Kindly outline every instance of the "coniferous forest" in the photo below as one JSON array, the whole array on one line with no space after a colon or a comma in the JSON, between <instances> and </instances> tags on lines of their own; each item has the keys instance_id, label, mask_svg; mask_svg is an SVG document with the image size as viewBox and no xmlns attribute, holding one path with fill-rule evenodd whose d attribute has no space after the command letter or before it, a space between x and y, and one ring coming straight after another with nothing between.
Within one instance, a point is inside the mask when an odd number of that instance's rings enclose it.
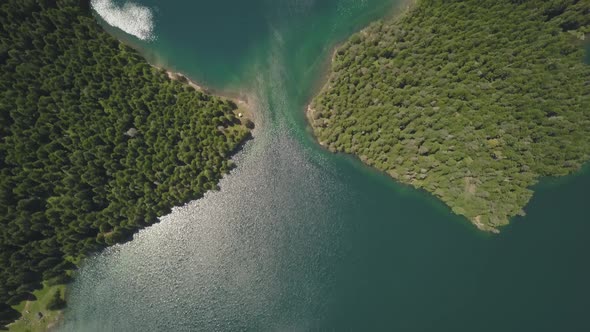
<instances>
[{"instance_id":1,"label":"coniferous forest","mask_svg":"<svg viewBox=\"0 0 590 332\"><path fill-rule=\"evenodd\" d=\"M229 157L250 134L233 113L236 107L233 102L200 92L187 85L169 79L165 72L152 67L136 52L105 33L88 12L88 2L75 0L9 0L0 2L0 326L11 322L20 315L10 306L32 297L32 291L41 287L43 281L50 285L68 282L69 272L76 268L82 258L107 246L127 240L135 231L157 221L157 217L167 214L173 206L180 205L215 187L220 177L231 168Z\"/></svg>"},{"instance_id":2,"label":"coniferous forest","mask_svg":"<svg viewBox=\"0 0 590 332\"><path fill-rule=\"evenodd\" d=\"M583 41L590 31L590 0L584 0L418 0L409 11L399 18L378 22L352 37L335 52L330 80L309 107L308 117L321 144L333 151L355 154L364 162L386 172L398 181L422 188L440 198L456 213L465 216L481 229L495 231L512 217L522 213L533 192L531 188L541 177L566 175L579 169L590 157L590 66L584 63Z\"/></svg>"}]
</instances>

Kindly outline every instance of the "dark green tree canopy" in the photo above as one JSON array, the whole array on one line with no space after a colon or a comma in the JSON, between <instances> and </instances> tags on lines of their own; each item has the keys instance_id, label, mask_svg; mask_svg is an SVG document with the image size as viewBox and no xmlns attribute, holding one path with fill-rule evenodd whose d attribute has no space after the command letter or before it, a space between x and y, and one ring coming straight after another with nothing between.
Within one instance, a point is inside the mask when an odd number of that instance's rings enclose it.
<instances>
[{"instance_id":1,"label":"dark green tree canopy","mask_svg":"<svg viewBox=\"0 0 590 332\"><path fill-rule=\"evenodd\" d=\"M13 320L15 314L8 305L16 304L41 285L43 280L53 284L68 281L67 271L73 269L83 257L104 247L127 239L137 230L153 223L173 207L199 197L206 191L215 187L221 176L230 169L229 156L250 134L233 112L236 107L233 102L196 91L190 86L169 79L165 72L152 67L136 52L105 33L80 5L89 2L76 0L10 0L0 2L0 326Z\"/></svg>"}]
</instances>

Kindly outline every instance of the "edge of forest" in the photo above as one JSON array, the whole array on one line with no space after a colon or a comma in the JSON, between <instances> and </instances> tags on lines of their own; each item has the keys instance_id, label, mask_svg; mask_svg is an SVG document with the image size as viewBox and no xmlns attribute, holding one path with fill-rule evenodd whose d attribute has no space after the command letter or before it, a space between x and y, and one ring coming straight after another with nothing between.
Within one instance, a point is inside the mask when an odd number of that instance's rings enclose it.
<instances>
[{"instance_id":1,"label":"edge of forest","mask_svg":"<svg viewBox=\"0 0 590 332\"><path fill-rule=\"evenodd\" d=\"M239 119L241 124L251 133L231 153L229 159L234 160L235 155L242 150L246 142L253 139L260 122L255 111L256 105L255 99L252 94L241 92L224 91L211 88L197 82L183 73L174 71L171 69L154 63L141 54L140 49L134 47L117 36L103 29L107 33L116 39L122 44L127 46L137 51L144 60L155 69L165 72L168 78L190 86L196 90L210 95L223 98L232 102L236 105L236 109L232 110ZM8 330L17 332L34 331L54 331L58 330L64 318L64 309L53 310L47 309L35 312L24 309L31 308L44 307L48 300L45 298L41 298L31 301L25 300L13 307L22 314L20 317L12 323L7 325ZM62 299L67 300L67 295L68 284L63 285L50 286L44 285L43 289L36 290L39 294L54 293L55 288L62 293ZM131 238L126 242L132 241Z\"/></svg>"}]
</instances>

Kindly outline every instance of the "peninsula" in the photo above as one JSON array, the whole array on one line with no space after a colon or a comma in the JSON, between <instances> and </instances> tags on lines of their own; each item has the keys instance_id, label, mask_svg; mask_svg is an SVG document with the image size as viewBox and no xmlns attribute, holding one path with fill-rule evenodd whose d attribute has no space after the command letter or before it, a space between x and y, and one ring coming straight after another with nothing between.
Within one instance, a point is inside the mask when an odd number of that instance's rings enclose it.
<instances>
[{"instance_id":1,"label":"peninsula","mask_svg":"<svg viewBox=\"0 0 590 332\"><path fill-rule=\"evenodd\" d=\"M590 158L590 66L583 63L582 42L590 31L590 1L494 0L440 1L419 0L401 17L375 23L350 38L335 52L329 81L308 108L307 116L320 143L332 151L355 154L365 163L385 172L400 182L428 191L441 199L457 214L465 216L480 229L495 232L515 215L524 215L523 209L533 194L531 188L541 177L566 175L576 171Z\"/></svg>"}]
</instances>

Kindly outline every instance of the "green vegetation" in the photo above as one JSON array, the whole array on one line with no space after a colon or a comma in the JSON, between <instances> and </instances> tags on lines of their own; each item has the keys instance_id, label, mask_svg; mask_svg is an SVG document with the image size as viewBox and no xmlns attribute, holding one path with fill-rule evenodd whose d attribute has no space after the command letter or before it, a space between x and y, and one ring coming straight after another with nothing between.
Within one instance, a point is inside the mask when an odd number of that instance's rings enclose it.
<instances>
[{"instance_id":1,"label":"green vegetation","mask_svg":"<svg viewBox=\"0 0 590 332\"><path fill-rule=\"evenodd\" d=\"M450 206L455 213L466 216L482 230L497 231L497 227L507 224L510 217L520 214L534 192L528 189L544 176L560 176L576 171L590 156L590 66L584 64L580 39L590 32L590 0L472 0L458 1L422 0L399 19L376 23L350 38L334 55L332 75L321 93L310 105L308 116L320 143L334 151L356 154L366 163L386 172L397 180L431 192Z\"/></svg>"},{"instance_id":2,"label":"green vegetation","mask_svg":"<svg viewBox=\"0 0 590 332\"><path fill-rule=\"evenodd\" d=\"M23 314L18 320L9 326L9 330L15 332L39 332L46 331L49 326L58 322L62 312L58 310L64 307L51 308L52 302L65 303L64 299L65 285L57 285L53 286L45 285L42 289L32 292L37 300L33 301L24 301L15 308Z\"/></svg>"},{"instance_id":3,"label":"green vegetation","mask_svg":"<svg viewBox=\"0 0 590 332\"><path fill-rule=\"evenodd\" d=\"M20 314L10 306L35 297L31 292L40 288L43 280L53 284L68 282L68 274L85 256L106 246L125 241L137 230L157 221L157 217L169 213L172 207L199 197L207 190L215 188L220 177L230 169L229 157L250 134L233 112L237 108L233 102L202 93L185 84L170 80L164 72L150 66L138 53L109 36L79 5L87 1L8 0L0 4L0 327L16 319Z\"/></svg>"}]
</instances>

